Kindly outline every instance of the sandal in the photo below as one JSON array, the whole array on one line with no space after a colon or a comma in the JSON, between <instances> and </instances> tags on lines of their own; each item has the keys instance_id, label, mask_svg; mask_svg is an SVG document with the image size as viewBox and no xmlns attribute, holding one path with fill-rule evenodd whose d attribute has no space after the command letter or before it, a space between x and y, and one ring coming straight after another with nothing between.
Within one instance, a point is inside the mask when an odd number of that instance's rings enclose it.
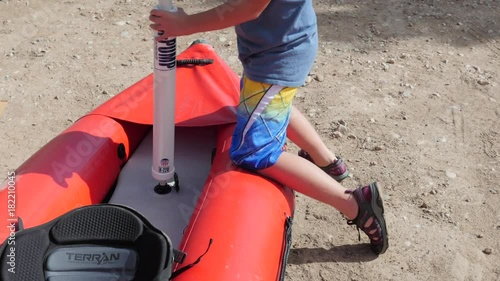
<instances>
[{"instance_id":1,"label":"sandal","mask_svg":"<svg viewBox=\"0 0 500 281\"><path fill-rule=\"evenodd\" d=\"M346 190L345 193L353 194L355 199L358 204L358 214L356 218L352 220L348 220L347 224L352 225L356 225L358 230L358 236L360 228L369 238L372 252L378 255L384 253L388 247L388 238L387 229L384 217L384 210L382 198L378 188L376 182L370 183L370 185L352 190ZM368 225L365 224L372 218L372 222Z\"/></svg>"},{"instance_id":2,"label":"sandal","mask_svg":"<svg viewBox=\"0 0 500 281\"><path fill-rule=\"evenodd\" d=\"M348 177L349 173L349 172L346 165L342 159L340 158L336 158L338 159L334 162L324 167L319 167L339 183L343 180ZM313 163L315 163L307 152L301 149L298 153L299 156Z\"/></svg>"}]
</instances>

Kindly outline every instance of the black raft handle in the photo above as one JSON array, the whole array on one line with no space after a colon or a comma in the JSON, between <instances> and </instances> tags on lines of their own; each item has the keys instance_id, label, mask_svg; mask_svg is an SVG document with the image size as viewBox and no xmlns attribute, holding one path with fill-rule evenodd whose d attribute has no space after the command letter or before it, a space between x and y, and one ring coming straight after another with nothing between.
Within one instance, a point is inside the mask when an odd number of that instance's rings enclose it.
<instances>
[{"instance_id":1,"label":"black raft handle","mask_svg":"<svg viewBox=\"0 0 500 281\"><path fill-rule=\"evenodd\" d=\"M181 60L177 60L177 66L202 66L210 64L211 64L215 61L212 59L179 59Z\"/></svg>"}]
</instances>

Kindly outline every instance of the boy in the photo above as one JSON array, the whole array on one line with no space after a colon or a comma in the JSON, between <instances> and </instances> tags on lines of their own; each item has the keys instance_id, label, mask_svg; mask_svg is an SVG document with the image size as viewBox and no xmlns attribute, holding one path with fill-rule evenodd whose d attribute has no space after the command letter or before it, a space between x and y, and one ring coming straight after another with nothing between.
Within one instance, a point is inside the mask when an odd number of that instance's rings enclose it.
<instances>
[{"instance_id":1,"label":"boy","mask_svg":"<svg viewBox=\"0 0 500 281\"><path fill-rule=\"evenodd\" d=\"M328 149L310 123L291 103L298 87L303 85L316 56L317 46L317 30L316 17L311 0L231 0L214 8L197 14L188 15L181 9L174 13L152 9L150 17L152 29L165 32L157 40L202 32L222 29L234 26L237 36L239 57L244 67L244 74L237 113L237 121L230 152L231 159L236 164L277 181L301 193L332 206L344 214L348 219L347 224L354 224L369 236L372 251L377 255L385 252L388 247L388 238L381 195L375 183L353 190L347 190L338 183L348 175L345 164ZM301 148L301 157L281 150L288 135L290 139Z\"/></svg>"}]
</instances>

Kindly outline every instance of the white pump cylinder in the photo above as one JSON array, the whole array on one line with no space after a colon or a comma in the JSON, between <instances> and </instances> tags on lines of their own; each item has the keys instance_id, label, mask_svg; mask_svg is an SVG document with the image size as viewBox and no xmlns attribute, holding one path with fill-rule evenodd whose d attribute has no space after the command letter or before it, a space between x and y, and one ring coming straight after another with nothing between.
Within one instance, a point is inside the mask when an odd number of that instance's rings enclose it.
<instances>
[{"instance_id":1,"label":"white pump cylinder","mask_svg":"<svg viewBox=\"0 0 500 281\"><path fill-rule=\"evenodd\" d=\"M176 38L172 37L159 41L155 40L154 57L154 113L153 136L153 152L152 175L162 186L169 182L173 181L175 172L174 163L175 114L176 69ZM170 0L160 0L157 9L173 12L177 11ZM160 36L164 32L160 31L155 35Z\"/></svg>"}]
</instances>

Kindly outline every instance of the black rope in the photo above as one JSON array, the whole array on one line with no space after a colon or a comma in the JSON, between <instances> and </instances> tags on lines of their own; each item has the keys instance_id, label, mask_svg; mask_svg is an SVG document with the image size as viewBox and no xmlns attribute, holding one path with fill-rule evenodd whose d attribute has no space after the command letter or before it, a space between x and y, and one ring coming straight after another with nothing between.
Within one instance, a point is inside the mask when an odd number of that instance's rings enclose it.
<instances>
[{"instance_id":1,"label":"black rope","mask_svg":"<svg viewBox=\"0 0 500 281\"><path fill-rule=\"evenodd\" d=\"M172 273L170 280L174 279L176 277L182 273L193 267L194 265L198 264L201 260L202 257L207 254L213 242L213 241L212 237L209 241L209 242L208 246L206 250L197 260L190 264L186 266L179 269Z\"/></svg>"}]
</instances>

